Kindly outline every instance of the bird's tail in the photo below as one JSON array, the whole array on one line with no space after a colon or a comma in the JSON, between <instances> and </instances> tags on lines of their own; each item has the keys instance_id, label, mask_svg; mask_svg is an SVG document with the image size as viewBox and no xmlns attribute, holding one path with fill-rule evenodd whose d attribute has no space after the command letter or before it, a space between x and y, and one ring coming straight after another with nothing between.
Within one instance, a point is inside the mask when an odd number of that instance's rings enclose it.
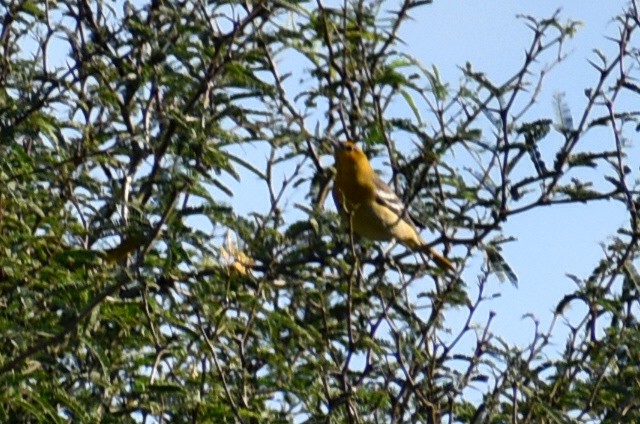
<instances>
[{"instance_id":1,"label":"bird's tail","mask_svg":"<svg viewBox=\"0 0 640 424\"><path fill-rule=\"evenodd\" d=\"M447 271L455 271L455 268L452 262L441 254L439 253L431 247L426 245L422 245L420 251L424 253L430 257L436 264L440 268Z\"/></svg>"}]
</instances>

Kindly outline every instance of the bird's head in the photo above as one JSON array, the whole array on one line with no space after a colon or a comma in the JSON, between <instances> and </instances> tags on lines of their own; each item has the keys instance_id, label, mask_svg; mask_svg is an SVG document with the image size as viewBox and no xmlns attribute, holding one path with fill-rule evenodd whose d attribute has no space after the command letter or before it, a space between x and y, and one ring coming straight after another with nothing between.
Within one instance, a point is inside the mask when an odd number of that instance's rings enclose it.
<instances>
[{"instance_id":1,"label":"bird's head","mask_svg":"<svg viewBox=\"0 0 640 424\"><path fill-rule=\"evenodd\" d=\"M367 166L369 163L365 153L360 148L356 146L354 142L349 140L344 142L334 143L336 166L339 168L346 169L361 166Z\"/></svg>"}]
</instances>

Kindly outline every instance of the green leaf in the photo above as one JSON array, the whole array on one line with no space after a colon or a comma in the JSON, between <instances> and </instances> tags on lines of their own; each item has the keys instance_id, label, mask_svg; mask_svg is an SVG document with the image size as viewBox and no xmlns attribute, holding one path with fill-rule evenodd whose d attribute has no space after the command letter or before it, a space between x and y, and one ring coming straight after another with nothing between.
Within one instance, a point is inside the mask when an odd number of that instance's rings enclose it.
<instances>
[{"instance_id":1,"label":"green leaf","mask_svg":"<svg viewBox=\"0 0 640 424\"><path fill-rule=\"evenodd\" d=\"M406 90L400 90L401 95L403 96L405 100L412 110L417 121L418 121L418 125L422 125L422 121L419 110L412 97Z\"/></svg>"}]
</instances>

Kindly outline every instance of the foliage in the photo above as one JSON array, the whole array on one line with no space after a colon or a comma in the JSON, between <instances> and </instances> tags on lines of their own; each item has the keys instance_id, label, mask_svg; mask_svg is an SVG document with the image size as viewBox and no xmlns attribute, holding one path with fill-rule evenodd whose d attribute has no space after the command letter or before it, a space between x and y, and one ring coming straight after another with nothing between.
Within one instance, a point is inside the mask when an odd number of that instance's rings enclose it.
<instances>
[{"instance_id":1,"label":"foliage","mask_svg":"<svg viewBox=\"0 0 640 424\"><path fill-rule=\"evenodd\" d=\"M574 120L561 95L548 115L532 117L531 108L579 24L554 15L544 19L522 18L533 36L522 63L505 82L496 83L467 63L458 88L444 82L436 67L426 67L405 52L398 31L418 7L428 7L429 1L349 2L335 8L304 1L147 2L14 0L0 4L0 147L4 160L0 165L0 326L5 342L0 349L0 422L534 422L640 422L638 299L640 277L632 264L638 254L638 183L626 134L637 132L639 111L623 106L638 99L637 34L640 23L635 0L617 19L619 52L612 58L598 52L592 62L597 76ZM628 223L614 235L590 277L572 276L577 288L558 303L553 327L537 330L527 348L516 347L492 331L492 317L482 323L477 316L495 271L516 282L515 274L501 254L501 244L514 239L501 228L512 216L569 203L587 203L606 200L627 211ZM436 272L406 253L382 256L369 242L355 243L324 204L333 171L319 159L330 152L329 138L363 140L370 155L390 158L393 182L463 270L477 256L489 259L474 282ZM550 335L561 324L571 329L563 350L552 356ZM585 144L586 136L605 127L609 138L594 148ZM452 327L447 318L450 311L464 311L467 319L461 328ZM586 306L580 320L562 318L574 303ZM254 201L250 212L236 200L244 193ZM399 105L408 112L401 119L390 111ZM257 179L255 194L241 192Z\"/></svg>"}]
</instances>

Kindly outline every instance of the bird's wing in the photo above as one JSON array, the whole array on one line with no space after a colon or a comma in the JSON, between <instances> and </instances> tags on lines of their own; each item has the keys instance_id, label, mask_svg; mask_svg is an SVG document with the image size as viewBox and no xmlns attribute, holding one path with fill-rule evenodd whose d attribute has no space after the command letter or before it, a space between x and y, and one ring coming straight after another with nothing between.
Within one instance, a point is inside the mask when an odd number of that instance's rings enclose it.
<instances>
[{"instance_id":1,"label":"bird's wing","mask_svg":"<svg viewBox=\"0 0 640 424\"><path fill-rule=\"evenodd\" d=\"M376 202L390 209L394 213L403 219L413 224L411 218L410 218L405 206L402 201L393 190L390 186L384 183L378 176L375 181L376 189Z\"/></svg>"}]
</instances>

